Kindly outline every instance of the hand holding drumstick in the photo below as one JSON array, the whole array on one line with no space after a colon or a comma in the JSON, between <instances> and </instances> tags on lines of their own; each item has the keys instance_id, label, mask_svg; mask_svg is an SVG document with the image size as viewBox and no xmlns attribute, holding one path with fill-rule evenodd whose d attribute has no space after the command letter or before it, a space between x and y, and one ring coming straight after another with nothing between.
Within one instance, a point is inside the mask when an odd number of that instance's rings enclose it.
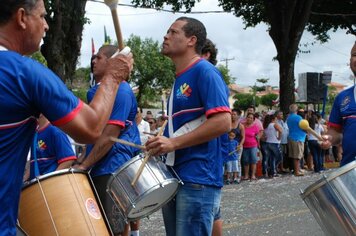
<instances>
[{"instance_id":1,"label":"hand holding drumstick","mask_svg":"<svg viewBox=\"0 0 356 236\"><path fill-rule=\"evenodd\" d=\"M299 127L303 130L311 134L316 137L319 141L323 142L324 140L321 136L312 129L310 128L309 123L307 120L304 119L299 122Z\"/></svg>"},{"instance_id":2,"label":"hand holding drumstick","mask_svg":"<svg viewBox=\"0 0 356 236\"><path fill-rule=\"evenodd\" d=\"M145 156L135 176L131 183L131 184L133 187L136 183L143 170L144 167L148 160L152 155L151 156L151 152L147 152L146 151ZM161 136L162 135L166 125L168 121L166 120L165 120L158 133L157 136Z\"/></svg>"}]
</instances>

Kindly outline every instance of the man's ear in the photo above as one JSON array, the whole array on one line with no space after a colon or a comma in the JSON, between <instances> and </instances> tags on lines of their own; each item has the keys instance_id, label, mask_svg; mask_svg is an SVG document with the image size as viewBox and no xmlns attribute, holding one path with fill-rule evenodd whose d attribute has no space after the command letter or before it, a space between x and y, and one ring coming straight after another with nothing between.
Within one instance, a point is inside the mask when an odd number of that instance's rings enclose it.
<instances>
[{"instance_id":1,"label":"man's ear","mask_svg":"<svg viewBox=\"0 0 356 236\"><path fill-rule=\"evenodd\" d=\"M188 46L195 47L195 46L197 42L197 37L195 36L191 36L188 42Z\"/></svg>"},{"instance_id":2,"label":"man's ear","mask_svg":"<svg viewBox=\"0 0 356 236\"><path fill-rule=\"evenodd\" d=\"M19 8L16 13L14 17L16 18L16 22L18 26L22 29L26 29L27 27L26 21L28 16L27 16L26 12L24 8Z\"/></svg>"}]
</instances>

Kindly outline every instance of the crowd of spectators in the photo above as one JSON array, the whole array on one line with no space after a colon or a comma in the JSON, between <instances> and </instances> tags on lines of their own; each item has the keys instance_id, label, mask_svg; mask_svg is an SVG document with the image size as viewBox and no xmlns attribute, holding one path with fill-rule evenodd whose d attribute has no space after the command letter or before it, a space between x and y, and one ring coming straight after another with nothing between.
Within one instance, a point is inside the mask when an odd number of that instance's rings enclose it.
<instances>
[{"instance_id":1,"label":"crowd of spectators","mask_svg":"<svg viewBox=\"0 0 356 236\"><path fill-rule=\"evenodd\" d=\"M232 123L234 126L231 130L235 132L235 152L231 146L225 160L225 184L238 183L244 180L254 181L260 178L274 178L283 175L292 174L296 176L303 176L306 171L311 171L318 173L325 170L325 162L340 161L342 151L340 145L334 146L329 150L325 150L321 149L318 139L302 130L297 132L303 132L301 138L304 141L300 143L303 147L296 150L301 152L301 157L296 156L295 147L289 145L295 135L295 127L289 127L286 121L290 114L284 115L282 111L275 110L256 112L254 107L251 106L243 112L238 109L232 109ZM305 110L295 104L291 104L296 108L296 121L303 119L308 120L310 127L317 133L321 135L327 132L326 120L322 118L319 112L310 109ZM237 166L238 172L232 171L231 166ZM237 164L231 164L233 159ZM239 168L240 164L242 168Z\"/></svg>"}]
</instances>

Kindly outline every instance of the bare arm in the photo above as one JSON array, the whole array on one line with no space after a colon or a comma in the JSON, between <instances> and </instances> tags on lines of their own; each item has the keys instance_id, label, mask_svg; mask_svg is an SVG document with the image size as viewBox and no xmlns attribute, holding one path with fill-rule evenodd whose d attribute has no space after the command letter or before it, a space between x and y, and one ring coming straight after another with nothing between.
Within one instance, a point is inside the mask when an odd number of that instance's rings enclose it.
<instances>
[{"instance_id":1,"label":"bare arm","mask_svg":"<svg viewBox=\"0 0 356 236\"><path fill-rule=\"evenodd\" d=\"M75 161L73 160L70 160L63 162L59 164L56 170L60 170L69 168L71 167L73 162Z\"/></svg>"},{"instance_id":2,"label":"bare arm","mask_svg":"<svg viewBox=\"0 0 356 236\"><path fill-rule=\"evenodd\" d=\"M243 145L245 141L245 129L244 125L240 123L239 128L240 128L241 140L239 145L242 146L243 146Z\"/></svg>"},{"instance_id":3,"label":"bare arm","mask_svg":"<svg viewBox=\"0 0 356 236\"><path fill-rule=\"evenodd\" d=\"M147 141L146 146L147 150L151 152L152 155L157 155L167 153L175 150L197 145L207 142L212 139L220 136L225 133L229 131L231 127L231 115L227 112L214 114L210 117L200 126L191 132L178 137L169 138L162 136L152 138Z\"/></svg>"},{"instance_id":4,"label":"bare arm","mask_svg":"<svg viewBox=\"0 0 356 236\"><path fill-rule=\"evenodd\" d=\"M80 143L93 143L98 139L102 132L111 113L119 85L123 80L127 79L132 68L133 63L132 54L128 56L120 55L114 58L108 59L108 64L107 69L99 87L93 99L89 105L84 104L83 107L73 120L59 127L65 132L69 134L74 140Z\"/></svg>"},{"instance_id":5,"label":"bare arm","mask_svg":"<svg viewBox=\"0 0 356 236\"><path fill-rule=\"evenodd\" d=\"M115 125L107 125L104 130L102 134L97 141L94 146L92 150L89 154L80 165L79 168L82 169L87 169L102 159L109 151L112 147L114 143L114 142L110 140L110 136L117 137L118 137L120 133L121 129L119 126Z\"/></svg>"},{"instance_id":6,"label":"bare arm","mask_svg":"<svg viewBox=\"0 0 356 236\"><path fill-rule=\"evenodd\" d=\"M277 131L277 139L280 140L282 135L283 130L281 126L279 124L275 123L274 122L274 127Z\"/></svg>"}]
</instances>

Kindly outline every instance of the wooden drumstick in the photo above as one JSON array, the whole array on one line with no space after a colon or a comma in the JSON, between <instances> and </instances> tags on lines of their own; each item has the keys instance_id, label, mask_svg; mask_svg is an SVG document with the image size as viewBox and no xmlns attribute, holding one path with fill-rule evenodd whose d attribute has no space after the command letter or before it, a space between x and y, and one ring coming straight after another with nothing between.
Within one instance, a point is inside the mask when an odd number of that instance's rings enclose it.
<instances>
[{"instance_id":1,"label":"wooden drumstick","mask_svg":"<svg viewBox=\"0 0 356 236\"><path fill-rule=\"evenodd\" d=\"M236 152L240 151L236 149L235 150L230 152L229 154L228 152L228 156L230 156Z\"/></svg>"},{"instance_id":2,"label":"wooden drumstick","mask_svg":"<svg viewBox=\"0 0 356 236\"><path fill-rule=\"evenodd\" d=\"M120 25L118 16L117 11L118 0L104 0L105 4L110 8L113 20L115 31L117 38L119 50L121 51L124 47L123 39Z\"/></svg>"},{"instance_id":3,"label":"wooden drumstick","mask_svg":"<svg viewBox=\"0 0 356 236\"><path fill-rule=\"evenodd\" d=\"M147 149L144 147L146 146L136 144L131 142L125 141L127 140L118 139L114 137L110 137L110 140L116 142L129 146L133 147L143 150Z\"/></svg>"},{"instance_id":4,"label":"wooden drumstick","mask_svg":"<svg viewBox=\"0 0 356 236\"><path fill-rule=\"evenodd\" d=\"M324 141L324 139L317 133L312 129L310 128L309 123L307 120L304 119L299 122L299 127L304 130L316 137L319 141Z\"/></svg>"},{"instance_id":5,"label":"wooden drumstick","mask_svg":"<svg viewBox=\"0 0 356 236\"><path fill-rule=\"evenodd\" d=\"M142 173L144 167L148 160L151 156L151 154L150 153L146 153L144 158L134 178L131 183L131 184L133 187L136 183L138 179ZM158 133L157 136L161 136L162 135L166 125L168 121L169 120L165 120Z\"/></svg>"}]
</instances>

